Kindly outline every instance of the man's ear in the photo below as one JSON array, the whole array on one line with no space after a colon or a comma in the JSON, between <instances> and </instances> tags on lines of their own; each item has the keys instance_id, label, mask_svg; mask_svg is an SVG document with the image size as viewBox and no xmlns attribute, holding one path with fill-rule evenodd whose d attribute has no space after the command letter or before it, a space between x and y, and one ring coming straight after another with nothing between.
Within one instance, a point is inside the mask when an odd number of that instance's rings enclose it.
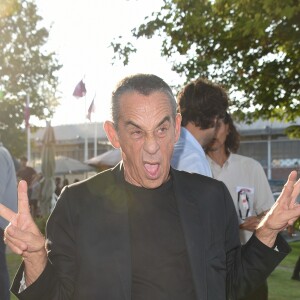
<instances>
[{"instance_id":1,"label":"man's ear","mask_svg":"<svg viewBox=\"0 0 300 300\"><path fill-rule=\"evenodd\" d=\"M109 140L115 149L116 148L120 148L119 138L113 122L109 121L105 121L104 126L103 126L107 136Z\"/></svg>"}]
</instances>

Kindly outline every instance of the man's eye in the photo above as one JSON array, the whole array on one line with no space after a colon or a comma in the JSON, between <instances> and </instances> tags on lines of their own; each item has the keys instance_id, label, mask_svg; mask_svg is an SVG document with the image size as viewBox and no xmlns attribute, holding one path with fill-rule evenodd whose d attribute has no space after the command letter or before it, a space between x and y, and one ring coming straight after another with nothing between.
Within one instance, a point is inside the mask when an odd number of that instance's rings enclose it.
<instances>
[{"instance_id":1,"label":"man's eye","mask_svg":"<svg viewBox=\"0 0 300 300\"><path fill-rule=\"evenodd\" d=\"M165 135L168 129L168 127L164 126L165 127L160 127L158 130L158 134L161 135Z\"/></svg>"},{"instance_id":2,"label":"man's eye","mask_svg":"<svg viewBox=\"0 0 300 300\"><path fill-rule=\"evenodd\" d=\"M142 135L142 131L140 130L134 130L136 131L132 131L131 134L133 137L140 137Z\"/></svg>"}]
</instances>

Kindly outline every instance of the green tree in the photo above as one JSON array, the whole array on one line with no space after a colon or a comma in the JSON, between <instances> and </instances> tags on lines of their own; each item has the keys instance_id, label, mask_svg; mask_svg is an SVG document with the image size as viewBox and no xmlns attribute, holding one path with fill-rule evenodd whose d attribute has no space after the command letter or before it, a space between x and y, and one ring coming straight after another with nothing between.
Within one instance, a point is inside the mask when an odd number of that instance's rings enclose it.
<instances>
[{"instance_id":1,"label":"green tree","mask_svg":"<svg viewBox=\"0 0 300 300\"><path fill-rule=\"evenodd\" d=\"M150 38L155 34L163 37L161 53L173 61L173 70L186 77L187 81L202 76L210 79L223 85L230 93L232 101L232 109L241 120L251 121L260 118L268 119L272 118L288 121L294 121L300 114L300 0L294 0L179 0L164 0L160 11L152 13L143 23L132 30L133 37L138 39L143 37ZM120 46L122 39L111 42L115 52L121 54L127 59L134 45L130 43Z\"/></svg>"},{"instance_id":2,"label":"green tree","mask_svg":"<svg viewBox=\"0 0 300 300\"><path fill-rule=\"evenodd\" d=\"M0 77L0 123L1 121L0 131L1 139L4 144L14 155L18 156L25 153L26 145L26 133L24 123L24 109L26 102L27 94L30 98L30 112L31 118L34 116L41 120L52 117L54 108L58 103L57 91L58 79L56 74L61 67L56 58L55 53L48 53L44 47L48 38L48 30L41 25L42 17L37 14L37 8L35 3L31 0L2 0L0 7Z\"/></svg>"}]
</instances>

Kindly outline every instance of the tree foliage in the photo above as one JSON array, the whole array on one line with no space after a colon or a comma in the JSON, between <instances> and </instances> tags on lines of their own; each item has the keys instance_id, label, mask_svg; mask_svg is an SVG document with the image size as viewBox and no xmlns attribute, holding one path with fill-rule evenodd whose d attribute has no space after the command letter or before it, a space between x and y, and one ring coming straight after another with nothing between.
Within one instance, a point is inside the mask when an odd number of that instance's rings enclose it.
<instances>
[{"instance_id":1,"label":"tree foliage","mask_svg":"<svg viewBox=\"0 0 300 300\"><path fill-rule=\"evenodd\" d=\"M56 73L61 67L58 62L54 53L48 53L44 47L48 38L48 30L41 25L42 18L37 13L37 8L35 4L32 0L2 0L0 7L0 46L1 50L0 55L0 119L2 131L0 128L1 139L5 146L15 155L19 155L25 152L26 146L26 134L24 128L24 109L26 102L27 94L30 98L30 112L31 118L34 116L41 120L50 118L57 103L57 90L58 80Z\"/></svg>"},{"instance_id":2,"label":"tree foliage","mask_svg":"<svg viewBox=\"0 0 300 300\"><path fill-rule=\"evenodd\" d=\"M186 77L187 81L200 77L206 77L223 85L230 93L232 100L232 108L241 120L251 121L259 118L268 119L272 118L288 121L294 121L300 114L300 0L294 0L179 0L164 0L161 10L146 18L144 23L133 29L132 33L135 38L145 37L150 39L153 35L157 34L164 37L161 49L162 55L170 58L174 61L173 70ZM122 54L126 56L130 55L130 48L124 46Z\"/></svg>"}]
</instances>

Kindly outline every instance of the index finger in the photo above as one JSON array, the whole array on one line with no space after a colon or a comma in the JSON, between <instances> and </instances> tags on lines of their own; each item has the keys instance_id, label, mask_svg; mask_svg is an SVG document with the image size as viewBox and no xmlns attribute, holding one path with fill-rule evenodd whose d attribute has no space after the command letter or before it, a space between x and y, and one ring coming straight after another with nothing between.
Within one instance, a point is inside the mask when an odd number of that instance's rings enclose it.
<instances>
[{"instance_id":1,"label":"index finger","mask_svg":"<svg viewBox=\"0 0 300 300\"><path fill-rule=\"evenodd\" d=\"M285 185L287 186L291 186L292 188L295 183L297 179L297 171L294 170L289 174L287 182Z\"/></svg>"},{"instance_id":2,"label":"index finger","mask_svg":"<svg viewBox=\"0 0 300 300\"><path fill-rule=\"evenodd\" d=\"M291 199L290 199L293 193L294 189L294 185L297 179L297 171L292 171L289 175L286 183L283 188L281 195L280 195L278 200L282 199L283 198L285 200L286 204L289 204Z\"/></svg>"},{"instance_id":3,"label":"index finger","mask_svg":"<svg viewBox=\"0 0 300 300\"><path fill-rule=\"evenodd\" d=\"M297 199L300 193L300 177L294 185L292 195L292 204L293 206L297 204Z\"/></svg>"},{"instance_id":4,"label":"index finger","mask_svg":"<svg viewBox=\"0 0 300 300\"><path fill-rule=\"evenodd\" d=\"M21 180L18 185L18 213L22 214L26 214L30 213L28 197L27 190L27 185L26 181L22 180Z\"/></svg>"}]
</instances>

